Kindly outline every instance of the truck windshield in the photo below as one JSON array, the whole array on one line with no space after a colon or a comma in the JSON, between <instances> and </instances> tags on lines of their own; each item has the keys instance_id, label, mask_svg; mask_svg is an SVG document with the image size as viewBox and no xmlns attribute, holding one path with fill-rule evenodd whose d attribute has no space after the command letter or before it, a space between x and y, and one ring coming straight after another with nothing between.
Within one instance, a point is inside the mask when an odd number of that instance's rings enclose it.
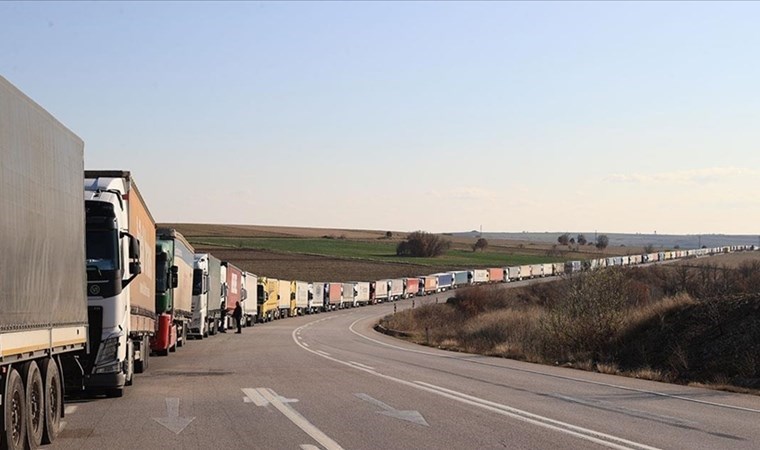
<instances>
[{"instance_id":1,"label":"truck windshield","mask_svg":"<svg viewBox=\"0 0 760 450\"><path fill-rule=\"evenodd\" d=\"M156 294L165 294L168 289L168 255L164 252L159 252L156 256Z\"/></svg>"},{"instance_id":2,"label":"truck windshield","mask_svg":"<svg viewBox=\"0 0 760 450\"><path fill-rule=\"evenodd\" d=\"M116 270L120 267L118 255L118 243L117 230L107 230L87 229L86 234L86 262L88 270L106 270L111 271Z\"/></svg>"}]
</instances>

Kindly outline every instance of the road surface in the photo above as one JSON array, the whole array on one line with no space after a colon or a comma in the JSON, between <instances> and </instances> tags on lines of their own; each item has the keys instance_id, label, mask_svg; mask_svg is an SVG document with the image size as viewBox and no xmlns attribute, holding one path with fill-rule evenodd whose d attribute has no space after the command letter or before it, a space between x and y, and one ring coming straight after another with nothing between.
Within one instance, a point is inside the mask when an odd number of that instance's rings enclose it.
<instances>
[{"instance_id":1,"label":"road surface","mask_svg":"<svg viewBox=\"0 0 760 450\"><path fill-rule=\"evenodd\" d=\"M760 397L673 385L421 347L377 333L372 328L377 319L394 311L391 303L282 320L245 329L242 336L230 333L192 342L167 357L151 357L148 373L138 375L121 399L93 398L68 402L64 430L51 449L212 449L227 448L316 449L451 449L621 448L722 449L760 448ZM395 303L400 310L411 307L411 299ZM433 296L415 300L417 305L436 300Z\"/></svg>"}]
</instances>

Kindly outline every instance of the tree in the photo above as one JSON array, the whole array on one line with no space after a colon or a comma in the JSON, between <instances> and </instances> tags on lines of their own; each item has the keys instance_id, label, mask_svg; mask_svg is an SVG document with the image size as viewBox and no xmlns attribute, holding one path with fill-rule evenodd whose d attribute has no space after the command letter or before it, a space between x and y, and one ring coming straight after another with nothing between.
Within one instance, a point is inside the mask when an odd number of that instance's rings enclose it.
<instances>
[{"instance_id":1,"label":"tree","mask_svg":"<svg viewBox=\"0 0 760 450\"><path fill-rule=\"evenodd\" d=\"M448 240L444 239L440 236L422 231L415 231L407 236L407 239L399 243L396 250L397 255L401 256L424 257L434 257L439 256L449 249L451 244Z\"/></svg>"},{"instance_id":2,"label":"tree","mask_svg":"<svg viewBox=\"0 0 760 450\"><path fill-rule=\"evenodd\" d=\"M570 238L569 243L569 244L574 245L576 241L575 242L575 238Z\"/></svg>"},{"instance_id":3,"label":"tree","mask_svg":"<svg viewBox=\"0 0 760 450\"><path fill-rule=\"evenodd\" d=\"M647 253L653 253L654 251L654 245L650 243L644 246L644 252Z\"/></svg>"},{"instance_id":4,"label":"tree","mask_svg":"<svg viewBox=\"0 0 760 450\"><path fill-rule=\"evenodd\" d=\"M578 234L576 240L579 245L586 245L587 241L587 240L583 234Z\"/></svg>"},{"instance_id":5,"label":"tree","mask_svg":"<svg viewBox=\"0 0 760 450\"><path fill-rule=\"evenodd\" d=\"M569 241L570 238L568 233L563 233L565 234L560 235L557 240L559 244L564 245L568 245Z\"/></svg>"},{"instance_id":6,"label":"tree","mask_svg":"<svg viewBox=\"0 0 760 450\"><path fill-rule=\"evenodd\" d=\"M476 242L472 247L474 252L475 251L479 250L483 251L488 245L488 241L484 238L479 238Z\"/></svg>"},{"instance_id":7,"label":"tree","mask_svg":"<svg viewBox=\"0 0 760 450\"><path fill-rule=\"evenodd\" d=\"M387 231L385 234L385 238L387 239L391 239L393 237L393 233L391 231Z\"/></svg>"},{"instance_id":8,"label":"tree","mask_svg":"<svg viewBox=\"0 0 760 450\"><path fill-rule=\"evenodd\" d=\"M605 235L601 234L603 235L599 235L597 239L596 246L598 249L603 250L609 245L609 238Z\"/></svg>"}]
</instances>

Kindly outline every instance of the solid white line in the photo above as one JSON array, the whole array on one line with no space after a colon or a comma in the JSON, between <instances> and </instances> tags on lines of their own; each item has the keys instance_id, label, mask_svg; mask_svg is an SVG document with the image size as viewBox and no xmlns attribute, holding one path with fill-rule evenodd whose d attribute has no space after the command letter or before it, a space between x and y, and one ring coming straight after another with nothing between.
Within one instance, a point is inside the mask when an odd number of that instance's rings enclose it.
<instances>
[{"instance_id":1,"label":"solid white line","mask_svg":"<svg viewBox=\"0 0 760 450\"><path fill-rule=\"evenodd\" d=\"M303 444L299 446L303 450L320 450L318 446L316 446L309 444Z\"/></svg>"},{"instance_id":2,"label":"solid white line","mask_svg":"<svg viewBox=\"0 0 760 450\"><path fill-rule=\"evenodd\" d=\"M245 394L247 399L249 399L257 406L266 406L268 403L266 399L255 389L251 388L242 388L243 393Z\"/></svg>"},{"instance_id":3,"label":"solid white line","mask_svg":"<svg viewBox=\"0 0 760 450\"><path fill-rule=\"evenodd\" d=\"M631 387L561 375L547 373L534 370L494 365L488 365L493 367L522 372L554 378L619 389L627 391L643 393L661 397L669 398L723 408L760 414L760 410L691 398L687 397ZM371 338L356 331L353 327L360 321L376 317L372 316L356 320L350 325L349 330L354 334L360 337L383 346L409 352L464 362L467 360L458 355L451 355L424 351L402 347L384 342ZM476 355L472 354L472 356L482 356Z\"/></svg>"},{"instance_id":4,"label":"solid white line","mask_svg":"<svg viewBox=\"0 0 760 450\"><path fill-rule=\"evenodd\" d=\"M472 397L468 399L466 394L458 393L459 395L448 393L442 388L432 387L383 374L357 366L330 356L326 356L303 346L296 338L297 329L292 332L292 340L304 350L332 361L381 378L420 390L428 392L463 403L475 406L539 426L567 434L611 448L622 450L627 449L636 449L655 450L656 448L630 441L610 435L587 429L533 414L503 405L496 404L487 400ZM631 443L626 446L619 444L620 442ZM491 405L489 403L503 407L499 408Z\"/></svg>"},{"instance_id":5,"label":"solid white line","mask_svg":"<svg viewBox=\"0 0 760 450\"><path fill-rule=\"evenodd\" d=\"M332 356L328 353L320 350L316 350L315 352L322 355L327 356Z\"/></svg>"},{"instance_id":6,"label":"solid white line","mask_svg":"<svg viewBox=\"0 0 760 450\"><path fill-rule=\"evenodd\" d=\"M76 412L78 408L78 405L66 405L64 411L65 415L67 415L72 414Z\"/></svg>"},{"instance_id":7,"label":"solid white line","mask_svg":"<svg viewBox=\"0 0 760 450\"><path fill-rule=\"evenodd\" d=\"M289 406L281 401L279 397L270 389L262 389L259 389L259 391L265 399L269 402L292 422L308 434L327 450L343 450L341 446L317 428L299 413Z\"/></svg>"},{"instance_id":8,"label":"solid white line","mask_svg":"<svg viewBox=\"0 0 760 450\"><path fill-rule=\"evenodd\" d=\"M303 343L304 346L309 347L309 344L307 343Z\"/></svg>"},{"instance_id":9,"label":"solid white line","mask_svg":"<svg viewBox=\"0 0 760 450\"><path fill-rule=\"evenodd\" d=\"M352 361L349 361L350 363L365 369L372 370L376 370L372 367L356 362Z\"/></svg>"},{"instance_id":10,"label":"solid white line","mask_svg":"<svg viewBox=\"0 0 760 450\"><path fill-rule=\"evenodd\" d=\"M621 438L545 417L515 408L445 388L420 381L415 381L420 385L441 391L447 397L456 399L460 401L485 408L503 415L573 435L614 448L635 448L651 450L656 448Z\"/></svg>"}]
</instances>

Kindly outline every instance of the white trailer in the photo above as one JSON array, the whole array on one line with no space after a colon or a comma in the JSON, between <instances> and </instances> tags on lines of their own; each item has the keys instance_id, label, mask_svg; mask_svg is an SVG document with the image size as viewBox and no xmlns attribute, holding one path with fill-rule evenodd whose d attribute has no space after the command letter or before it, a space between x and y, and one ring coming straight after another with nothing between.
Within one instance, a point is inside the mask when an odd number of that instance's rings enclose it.
<instances>
[{"instance_id":1,"label":"white trailer","mask_svg":"<svg viewBox=\"0 0 760 450\"><path fill-rule=\"evenodd\" d=\"M42 108L0 76L0 386L0 447L13 449L34 448L54 440L60 430L63 407L62 357L64 366L80 370L74 358L68 358L69 352L84 352L87 344L88 309L86 288L85 221L82 198L83 172L83 142Z\"/></svg>"},{"instance_id":2,"label":"white trailer","mask_svg":"<svg viewBox=\"0 0 760 450\"><path fill-rule=\"evenodd\" d=\"M403 278L399 278L395 279L391 279L390 288L389 296L390 300L395 301L403 298L404 294L404 289L405 283Z\"/></svg>"},{"instance_id":3,"label":"white trailer","mask_svg":"<svg viewBox=\"0 0 760 450\"><path fill-rule=\"evenodd\" d=\"M471 272L471 276L472 284L481 284L489 282L489 273L487 269L476 269Z\"/></svg>"},{"instance_id":4,"label":"white trailer","mask_svg":"<svg viewBox=\"0 0 760 450\"><path fill-rule=\"evenodd\" d=\"M248 272L243 272L243 291L241 304L243 308L243 322L244 326L254 326L258 319L258 310L257 295L258 279L258 275Z\"/></svg>"},{"instance_id":5,"label":"white trailer","mask_svg":"<svg viewBox=\"0 0 760 450\"><path fill-rule=\"evenodd\" d=\"M505 268L505 279L508 281L517 281L521 280L521 275L520 266L511 266Z\"/></svg>"},{"instance_id":6,"label":"white trailer","mask_svg":"<svg viewBox=\"0 0 760 450\"><path fill-rule=\"evenodd\" d=\"M342 294L341 299L340 308L347 308L356 306L355 299L356 294L353 283L342 283Z\"/></svg>"},{"instance_id":7,"label":"white trailer","mask_svg":"<svg viewBox=\"0 0 760 450\"><path fill-rule=\"evenodd\" d=\"M377 281L373 283L371 287L373 291L373 296L371 296L375 302L380 303L388 301L389 297L390 290L391 280L387 279L383 279Z\"/></svg>"},{"instance_id":8,"label":"white trailer","mask_svg":"<svg viewBox=\"0 0 760 450\"><path fill-rule=\"evenodd\" d=\"M299 281L292 281L291 292L295 294L295 304L296 314L299 315L306 314L309 308L309 285L307 282Z\"/></svg>"},{"instance_id":9,"label":"white trailer","mask_svg":"<svg viewBox=\"0 0 760 450\"><path fill-rule=\"evenodd\" d=\"M367 306L370 302L370 282L354 282L355 302L356 306Z\"/></svg>"},{"instance_id":10,"label":"white trailer","mask_svg":"<svg viewBox=\"0 0 760 450\"><path fill-rule=\"evenodd\" d=\"M309 283L309 306L307 309L307 313L314 313L319 312L325 309L325 283L321 282Z\"/></svg>"}]
</instances>

